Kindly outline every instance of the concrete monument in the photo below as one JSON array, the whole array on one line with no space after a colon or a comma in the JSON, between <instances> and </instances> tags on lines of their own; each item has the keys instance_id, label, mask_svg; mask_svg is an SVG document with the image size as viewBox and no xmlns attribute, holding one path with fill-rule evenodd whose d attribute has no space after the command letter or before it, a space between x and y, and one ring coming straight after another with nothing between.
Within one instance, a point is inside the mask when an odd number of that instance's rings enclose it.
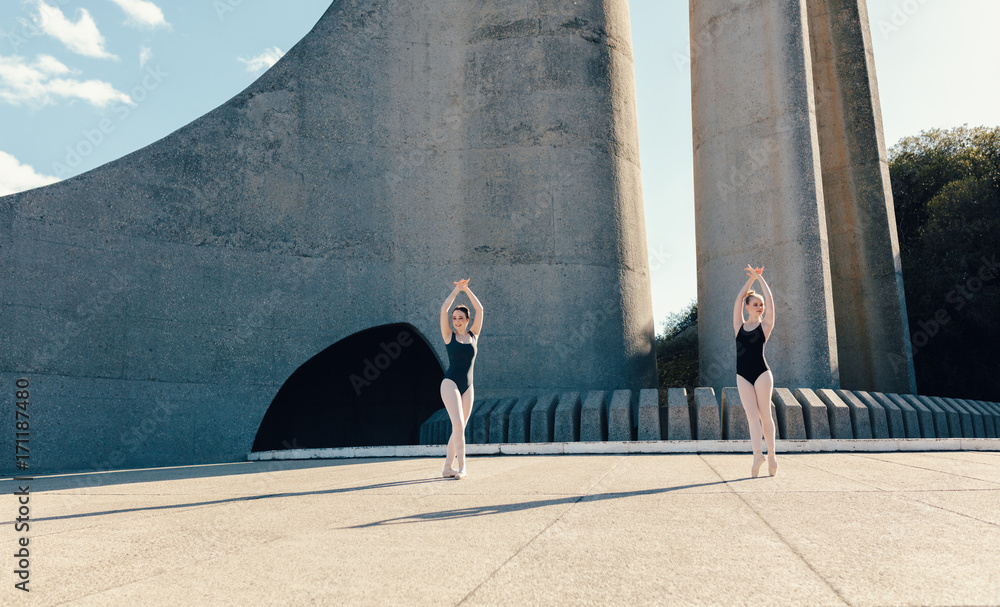
<instances>
[{"instance_id":1,"label":"concrete monument","mask_svg":"<svg viewBox=\"0 0 1000 607\"><path fill-rule=\"evenodd\" d=\"M525 392L636 389L656 386L652 313L644 227L628 0L439 0L337 0L305 37L257 81L224 105L144 149L64 182L0 199L4 328L0 351L3 386L27 380L31 396L31 471L48 471L244 460L276 395L297 369L323 352L285 393L316 399L301 411L350 406L397 364L390 352L431 352L439 382L444 354L437 313L454 280L465 277L485 305L486 322L475 376L477 396L499 398ZM280 428L261 435L262 444L300 446L293 419L275 412ZM378 327L350 361L327 347ZM338 382L342 387L330 392L308 382ZM4 433L0 448L14 452L12 433ZM426 358L405 367L426 370ZM334 392L352 402L331 402ZM298 419L301 428L319 419ZM420 420L410 430L415 443Z\"/></svg>"},{"instance_id":2,"label":"concrete monument","mask_svg":"<svg viewBox=\"0 0 1000 607\"><path fill-rule=\"evenodd\" d=\"M770 0L764 3L735 0L692 0L690 6L692 91L698 268L700 383L718 390L734 381L735 365L731 309L747 263L763 265L776 299L777 323L765 353L779 386L915 392L915 386L888 169L865 0Z\"/></svg>"}]
</instances>

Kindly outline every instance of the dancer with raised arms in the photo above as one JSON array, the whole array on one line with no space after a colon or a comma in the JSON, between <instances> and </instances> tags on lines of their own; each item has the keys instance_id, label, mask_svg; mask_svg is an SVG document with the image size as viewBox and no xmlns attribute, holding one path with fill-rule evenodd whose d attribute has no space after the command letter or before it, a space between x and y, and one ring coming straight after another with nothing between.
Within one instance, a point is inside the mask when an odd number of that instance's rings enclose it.
<instances>
[{"instance_id":1,"label":"dancer with raised arms","mask_svg":"<svg viewBox=\"0 0 1000 607\"><path fill-rule=\"evenodd\" d=\"M479 300L468 287L469 278L453 283L455 287L442 306L440 316L440 325L442 336L445 342L449 360L449 367L440 386L441 396L451 421L452 431L447 447L446 459L442 477L466 478L465 452L466 448L465 431L474 403L473 368L478 346L478 340L483 322L483 308ZM449 316L451 305L459 293L465 291L475 311L470 323L469 308L463 305L456 306ZM452 467L453 463L457 465L457 470Z\"/></svg>"},{"instance_id":2,"label":"dancer with raised arms","mask_svg":"<svg viewBox=\"0 0 1000 607\"><path fill-rule=\"evenodd\" d=\"M774 377L764 357L764 346L774 327L775 316L773 298L770 288L762 276L763 267L755 269L748 264L746 270L749 278L738 294L734 305L733 321L737 350L737 386L748 422L754 458L751 469L751 476L756 478L764 461L762 453L762 438L767 443L769 475L774 476L777 470L775 451L775 427L773 419L771 398L774 385ZM751 288L755 281L759 281L762 294L754 292ZM749 318L744 318L744 308Z\"/></svg>"}]
</instances>

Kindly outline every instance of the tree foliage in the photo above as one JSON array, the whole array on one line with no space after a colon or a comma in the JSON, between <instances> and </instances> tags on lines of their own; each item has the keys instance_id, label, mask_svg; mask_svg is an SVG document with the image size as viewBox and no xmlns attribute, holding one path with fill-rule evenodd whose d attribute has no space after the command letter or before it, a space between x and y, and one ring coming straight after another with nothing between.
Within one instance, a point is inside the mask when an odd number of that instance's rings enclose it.
<instances>
[{"instance_id":1,"label":"tree foliage","mask_svg":"<svg viewBox=\"0 0 1000 607\"><path fill-rule=\"evenodd\" d=\"M908 317L919 393L1000 401L1000 263L998 245L1000 238L1000 128L957 128L949 130L932 130L902 140L888 153Z\"/></svg>"},{"instance_id":2,"label":"tree foliage","mask_svg":"<svg viewBox=\"0 0 1000 607\"><path fill-rule=\"evenodd\" d=\"M697 385L699 374L697 322L697 302L691 302L687 307L668 316L662 326L662 332L655 337L658 380L658 385L661 390L674 387L686 387L690 395Z\"/></svg>"}]
</instances>

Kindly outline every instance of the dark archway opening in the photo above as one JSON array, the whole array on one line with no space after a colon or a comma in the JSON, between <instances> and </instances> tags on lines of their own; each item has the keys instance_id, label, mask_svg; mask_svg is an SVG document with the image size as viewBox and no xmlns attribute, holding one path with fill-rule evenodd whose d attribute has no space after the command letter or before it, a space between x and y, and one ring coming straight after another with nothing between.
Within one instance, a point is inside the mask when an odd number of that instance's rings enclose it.
<instances>
[{"instance_id":1,"label":"dark archway opening","mask_svg":"<svg viewBox=\"0 0 1000 607\"><path fill-rule=\"evenodd\" d=\"M420 425L442 405L439 386L445 373L433 350L419 331L407 322L369 328L344 338L320 352L294 371L281 387L264 416L253 444L252 452L289 449L418 444Z\"/></svg>"}]
</instances>

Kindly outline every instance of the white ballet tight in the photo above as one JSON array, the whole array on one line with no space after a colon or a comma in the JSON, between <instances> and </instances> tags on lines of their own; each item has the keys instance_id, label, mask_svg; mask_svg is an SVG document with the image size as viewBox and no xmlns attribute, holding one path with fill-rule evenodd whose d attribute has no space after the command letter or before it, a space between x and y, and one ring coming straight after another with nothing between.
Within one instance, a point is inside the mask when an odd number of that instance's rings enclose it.
<instances>
[{"instance_id":1,"label":"white ballet tight","mask_svg":"<svg viewBox=\"0 0 1000 607\"><path fill-rule=\"evenodd\" d=\"M774 379L769 369L759 376L753 385L741 376L737 375L737 386L748 423L752 447L755 460L762 458L762 438L766 442L769 458L773 462L775 455L775 436L776 432L771 401Z\"/></svg>"},{"instance_id":2,"label":"white ballet tight","mask_svg":"<svg viewBox=\"0 0 1000 607\"><path fill-rule=\"evenodd\" d=\"M442 400L450 417L452 428L452 432L447 447L445 467L451 467L454 461L457 466L456 470L464 470L466 449L465 432L468 421L470 417L474 400L474 389L471 385L464 394L460 394L457 386L453 380L447 378L442 380L440 391Z\"/></svg>"}]
</instances>

